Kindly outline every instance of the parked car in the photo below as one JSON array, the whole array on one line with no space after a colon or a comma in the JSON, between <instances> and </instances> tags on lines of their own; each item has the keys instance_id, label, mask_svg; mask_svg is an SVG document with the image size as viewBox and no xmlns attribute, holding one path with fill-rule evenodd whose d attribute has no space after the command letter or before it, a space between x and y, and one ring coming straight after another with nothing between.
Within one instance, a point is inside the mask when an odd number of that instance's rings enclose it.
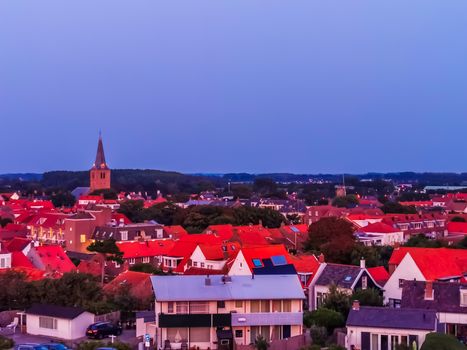
<instances>
[{"instance_id":1,"label":"parked car","mask_svg":"<svg viewBox=\"0 0 467 350\"><path fill-rule=\"evenodd\" d=\"M17 350L48 350L47 348L40 344L34 343L28 343L24 344L19 344L14 348Z\"/></svg>"},{"instance_id":2,"label":"parked car","mask_svg":"<svg viewBox=\"0 0 467 350\"><path fill-rule=\"evenodd\" d=\"M99 322L93 324L88 327L86 332L86 336L90 338L101 339L105 337L107 337L111 335L118 336L122 334L122 327L118 325L116 325L110 322Z\"/></svg>"},{"instance_id":3,"label":"parked car","mask_svg":"<svg viewBox=\"0 0 467 350\"><path fill-rule=\"evenodd\" d=\"M39 344L42 346L48 349L49 350L70 350L67 346L61 343L57 343L51 342L52 343L47 343Z\"/></svg>"}]
</instances>

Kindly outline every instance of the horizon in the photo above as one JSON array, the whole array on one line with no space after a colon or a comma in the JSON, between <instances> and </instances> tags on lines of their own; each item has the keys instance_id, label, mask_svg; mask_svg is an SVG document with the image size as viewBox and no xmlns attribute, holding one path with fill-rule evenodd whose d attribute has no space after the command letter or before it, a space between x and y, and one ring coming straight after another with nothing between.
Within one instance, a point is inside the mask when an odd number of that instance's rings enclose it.
<instances>
[{"instance_id":1,"label":"horizon","mask_svg":"<svg viewBox=\"0 0 467 350\"><path fill-rule=\"evenodd\" d=\"M183 173L229 173L238 171L253 173L334 173L401 172L401 168L416 172L461 172L467 169L458 159L456 150L463 149L464 130L467 125L467 61L466 27L467 2L459 0L441 4L420 1L381 3L364 0L358 4L352 3L298 1L294 7L277 1L241 1L234 4L204 0L190 3L144 1L132 6L107 0L99 3L84 1L73 4L45 0L25 6L21 1L1 2L0 76L0 113L3 123L2 140L9 152L4 152L0 173L43 172L49 169L87 170L92 164L99 130L102 130L108 163L113 168L177 169Z\"/></svg>"}]
</instances>

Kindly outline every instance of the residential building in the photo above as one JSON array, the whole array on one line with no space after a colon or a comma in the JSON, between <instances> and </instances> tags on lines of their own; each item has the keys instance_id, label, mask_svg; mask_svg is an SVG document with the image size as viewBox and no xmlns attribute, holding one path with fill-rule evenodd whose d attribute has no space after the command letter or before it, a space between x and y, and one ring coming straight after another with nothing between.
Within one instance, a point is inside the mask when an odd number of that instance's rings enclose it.
<instances>
[{"instance_id":1,"label":"residential building","mask_svg":"<svg viewBox=\"0 0 467 350\"><path fill-rule=\"evenodd\" d=\"M405 344L411 349L416 350L420 348L424 341L427 334L437 330L437 320L435 310L419 309L399 309L380 307L370 307L360 306L357 300L353 305L348 316L346 324L347 332L347 349L352 350L356 349L365 350L384 350L395 349L397 344Z\"/></svg>"},{"instance_id":2,"label":"residential building","mask_svg":"<svg viewBox=\"0 0 467 350\"><path fill-rule=\"evenodd\" d=\"M295 275L261 275L252 277L248 276L155 276L151 277L155 298L155 333L151 335L156 341L157 346L162 348L166 343L174 349L179 348L184 344L188 348L214 349L218 348L232 349L234 341L236 345L247 345L253 343L257 336L261 334L268 340L283 339L302 334L303 310L302 311L303 290Z\"/></svg>"}]
</instances>

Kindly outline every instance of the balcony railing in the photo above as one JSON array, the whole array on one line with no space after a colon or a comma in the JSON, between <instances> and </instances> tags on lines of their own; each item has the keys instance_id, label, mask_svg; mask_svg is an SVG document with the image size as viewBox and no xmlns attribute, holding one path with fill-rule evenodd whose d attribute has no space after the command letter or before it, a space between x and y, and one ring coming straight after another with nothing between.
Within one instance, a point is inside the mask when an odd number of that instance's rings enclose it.
<instances>
[{"instance_id":1,"label":"balcony railing","mask_svg":"<svg viewBox=\"0 0 467 350\"><path fill-rule=\"evenodd\" d=\"M189 327L230 327L232 322L230 313L226 314L159 314L159 327L164 328Z\"/></svg>"},{"instance_id":2,"label":"balcony railing","mask_svg":"<svg viewBox=\"0 0 467 350\"><path fill-rule=\"evenodd\" d=\"M239 313L232 313L232 326L251 326L274 325L301 325L303 322L303 312L272 312L270 313L251 313L247 314Z\"/></svg>"}]
</instances>

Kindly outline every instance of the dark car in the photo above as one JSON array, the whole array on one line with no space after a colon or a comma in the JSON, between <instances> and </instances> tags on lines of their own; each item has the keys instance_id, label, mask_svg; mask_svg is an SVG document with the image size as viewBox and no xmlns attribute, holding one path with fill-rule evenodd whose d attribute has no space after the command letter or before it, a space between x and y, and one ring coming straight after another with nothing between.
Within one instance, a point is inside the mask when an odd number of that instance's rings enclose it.
<instances>
[{"instance_id":1,"label":"dark car","mask_svg":"<svg viewBox=\"0 0 467 350\"><path fill-rule=\"evenodd\" d=\"M44 343L40 344L41 346L46 348L49 350L69 350L69 348L65 345L61 343L56 343L52 342L50 343Z\"/></svg>"},{"instance_id":2,"label":"dark car","mask_svg":"<svg viewBox=\"0 0 467 350\"><path fill-rule=\"evenodd\" d=\"M118 336L122 334L122 327L118 325L116 325L110 322L99 322L93 324L88 327L86 332L86 336L90 338L101 339L105 337L112 336L110 335Z\"/></svg>"}]
</instances>

